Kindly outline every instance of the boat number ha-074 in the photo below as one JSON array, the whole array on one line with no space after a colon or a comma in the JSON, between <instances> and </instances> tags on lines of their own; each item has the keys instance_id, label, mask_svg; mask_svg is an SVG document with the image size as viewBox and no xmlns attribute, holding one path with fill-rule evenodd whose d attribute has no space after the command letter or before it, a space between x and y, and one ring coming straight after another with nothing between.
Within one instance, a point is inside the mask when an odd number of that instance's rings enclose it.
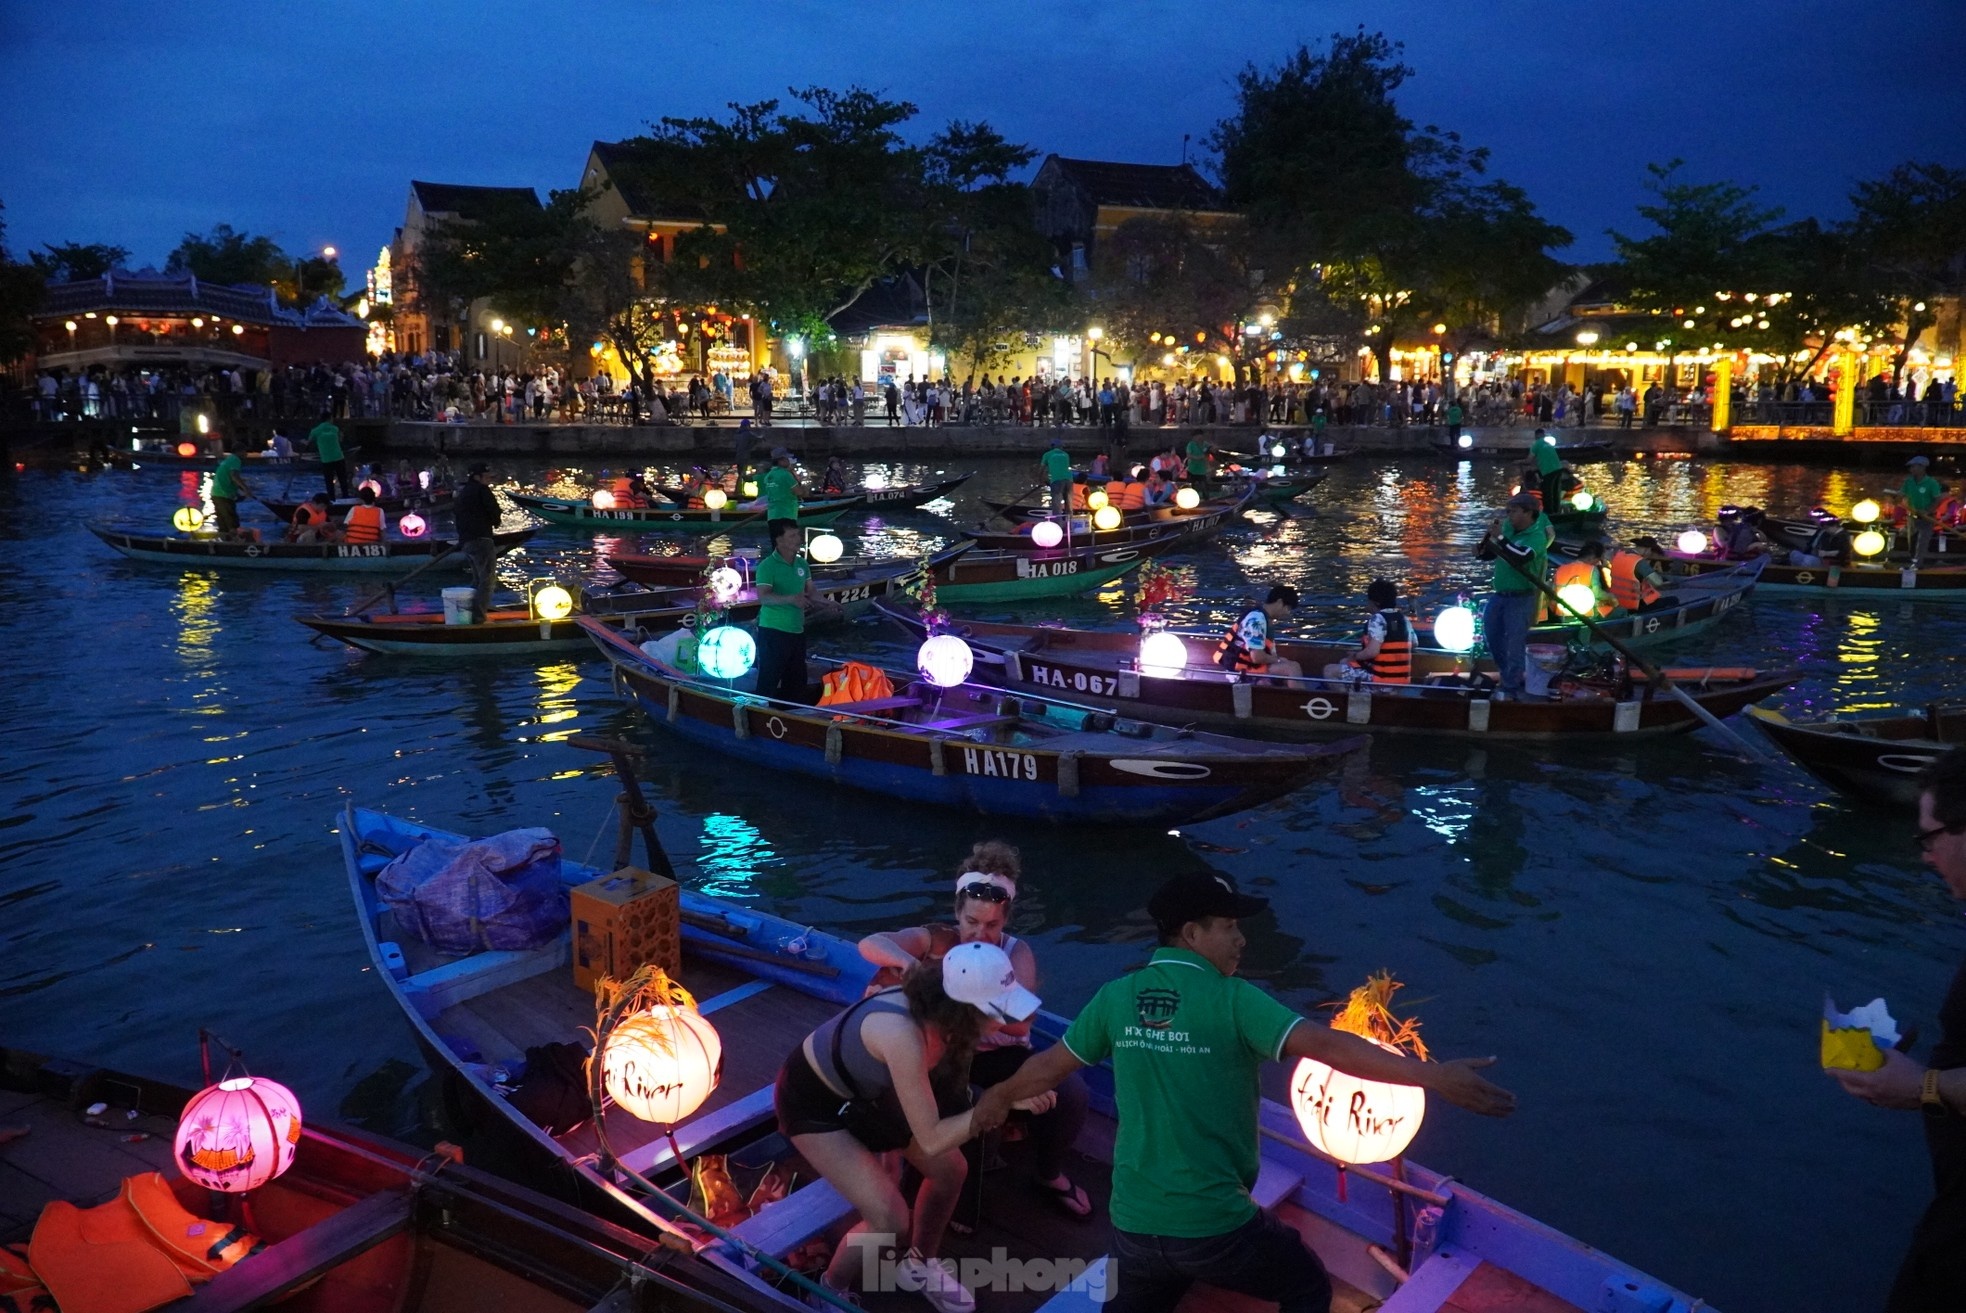
<instances>
[{"instance_id":1,"label":"boat number ha-074","mask_svg":"<svg viewBox=\"0 0 1966 1313\"><path fill-rule=\"evenodd\" d=\"M1032 682L1094 695L1117 696L1119 689L1118 677L1080 671L1068 672L1034 662L1025 661L1026 677Z\"/></svg>"},{"instance_id":2,"label":"boat number ha-074","mask_svg":"<svg viewBox=\"0 0 1966 1313\"><path fill-rule=\"evenodd\" d=\"M967 746L963 748L965 769L968 774L1031 781L1038 780L1037 759L1031 754Z\"/></svg>"},{"instance_id":3,"label":"boat number ha-074","mask_svg":"<svg viewBox=\"0 0 1966 1313\"><path fill-rule=\"evenodd\" d=\"M337 553L339 557L347 558L358 557L381 557L387 554L385 548L382 544L358 544L354 545L342 544L337 546Z\"/></svg>"}]
</instances>

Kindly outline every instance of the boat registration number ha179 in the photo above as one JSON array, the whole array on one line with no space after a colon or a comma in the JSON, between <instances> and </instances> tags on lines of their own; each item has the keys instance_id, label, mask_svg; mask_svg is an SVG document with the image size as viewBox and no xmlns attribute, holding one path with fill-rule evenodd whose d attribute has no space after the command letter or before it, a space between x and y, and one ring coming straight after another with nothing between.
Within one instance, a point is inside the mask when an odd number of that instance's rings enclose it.
<instances>
[{"instance_id":1,"label":"boat registration number ha179","mask_svg":"<svg viewBox=\"0 0 1966 1313\"><path fill-rule=\"evenodd\" d=\"M972 775L1034 781L1038 779L1037 761L1034 755L986 748L963 747L965 771Z\"/></svg>"},{"instance_id":2,"label":"boat registration number ha179","mask_svg":"<svg viewBox=\"0 0 1966 1313\"><path fill-rule=\"evenodd\" d=\"M1116 676L1108 676L1080 671L1067 672L1063 670L1027 660L1025 666L1027 677L1031 682L1057 688L1098 695L1118 696L1119 682Z\"/></svg>"},{"instance_id":3,"label":"boat registration number ha179","mask_svg":"<svg viewBox=\"0 0 1966 1313\"><path fill-rule=\"evenodd\" d=\"M387 554L385 548L382 544L358 544L354 545L342 544L337 547L337 555L342 558L363 557L381 557Z\"/></svg>"},{"instance_id":4,"label":"boat registration number ha179","mask_svg":"<svg viewBox=\"0 0 1966 1313\"><path fill-rule=\"evenodd\" d=\"M1027 557L1017 557L1018 578L1039 578L1065 576L1080 572L1080 561L1075 558L1049 561L1034 561Z\"/></svg>"}]
</instances>

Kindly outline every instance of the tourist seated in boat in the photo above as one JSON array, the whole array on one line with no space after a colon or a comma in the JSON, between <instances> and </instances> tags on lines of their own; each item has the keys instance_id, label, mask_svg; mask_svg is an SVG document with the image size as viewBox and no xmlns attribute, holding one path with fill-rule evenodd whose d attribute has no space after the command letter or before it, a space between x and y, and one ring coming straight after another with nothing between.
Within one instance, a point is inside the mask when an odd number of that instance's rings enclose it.
<instances>
[{"instance_id":1,"label":"tourist seated in boat","mask_svg":"<svg viewBox=\"0 0 1966 1313\"><path fill-rule=\"evenodd\" d=\"M778 1126L797 1152L857 1210L860 1220L841 1241L821 1279L840 1292L859 1282L866 1245L892 1245L903 1250L897 1272L905 1284L922 1291L939 1313L967 1313L975 1299L935 1256L968 1174L961 1145L984 1128L970 1109L944 1118L937 1106L961 1095L976 1042L988 1027L1030 1019L1039 1006L1038 996L1014 981L1014 968L1002 947L978 941L951 947L938 962L922 961L907 971L900 986L872 993L810 1033L782 1064L773 1093ZM900 1151L924 1179L911 1205L880 1156Z\"/></svg>"},{"instance_id":2,"label":"tourist seated in boat","mask_svg":"<svg viewBox=\"0 0 1966 1313\"><path fill-rule=\"evenodd\" d=\"M276 430L268 439L264 455L269 459L283 461L293 459L293 445L290 438Z\"/></svg>"},{"instance_id":3,"label":"tourist seated in boat","mask_svg":"<svg viewBox=\"0 0 1966 1313\"><path fill-rule=\"evenodd\" d=\"M1633 613L1679 605L1678 597L1666 595L1672 581L1657 562L1666 559L1665 549L1655 538L1642 536L1635 539L1632 548L1621 548L1612 553L1608 565L1609 580L1617 605L1624 612Z\"/></svg>"},{"instance_id":4,"label":"tourist seated in boat","mask_svg":"<svg viewBox=\"0 0 1966 1313\"><path fill-rule=\"evenodd\" d=\"M1218 643L1214 659L1220 668L1233 673L1246 673L1295 678L1304 675L1301 666L1294 660L1277 656L1272 626L1288 617L1299 603L1298 590L1288 585L1277 585L1270 590L1263 604L1246 612Z\"/></svg>"},{"instance_id":5,"label":"tourist seated in boat","mask_svg":"<svg viewBox=\"0 0 1966 1313\"><path fill-rule=\"evenodd\" d=\"M365 481L363 486L358 489L356 504L351 507L343 520L342 540L352 545L382 543L386 527L386 515L380 507L373 484Z\"/></svg>"},{"instance_id":6,"label":"tourist seated in boat","mask_svg":"<svg viewBox=\"0 0 1966 1313\"><path fill-rule=\"evenodd\" d=\"M848 475L843 463L837 456L829 459L822 478L822 491L829 496L837 496L845 493L848 485Z\"/></svg>"},{"instance_id":7,"label":"tourist seated in boat","mask_svg":"<svg viewBox=\"0 0 1966 1313\"><path fill-rule=\"evenodd\" d=\"M1150 508L1168 505L1172 503L1174 492L1172 485L1158 467L1149 471L1143 487L1143 505Z\"/></svg>"},{"instance_id":8,"label":"tourist seated in boat","mask_svg":"<svg viewBox=\"0 0 1966 1313\"><path fill-rule=\"evenodd\" d=\"M1343 660L1325 667L1324 678L1342 681L1354 688L1376 683L1403 684L1411 682L1412 629L1408 618L1398 605L1397 587L1391 580L1380 578L1372 581L1366 595L1372 608L1362 631L1359 648Z\"/></svg>"},{"instance_id":9,"label":"tourist seated in boat","mask_svg":"<svg viewBox=\"0 0 1966 1313\"><path fill-rule=\"evenodd\" d=\"M326 492L316 492L305 502L296 507L286 536L289 543L312 544L334 540L334 532L331 522L331 502Z\"/></svg>"},{"instance_id":10,"label":"tourist seated in boat","mask_svg":"<svg viewBox=\"0 0 1966 1313\"><path fill-rule=\"evenodd\" d=\"M1108 478L1111 474L1109 453L1101 451L1094 455L1088 467L1088 475L1093 479Z\"/></svg>"},{"instance_id":11,"label":"tourist seated in boat","mask_svg":"<svg viewBox=\"0 0 1966 1313\"><path fill-rule=\"evenodd\" d=\"M1742 559L1763 554L1767 550L1761 539L1760 527L1765 514L1757 507L1738 507L1729 505L1721 507L1718 518L1719 526L1717 553L1722 559Z\"/></svg>"},{"instance_id":12,"label":"tourist seated in boat","mask_svg":"<svg viewBox=\"0 0 1966 1313\"><path fill-rule=\"evenodd\" d=\"M652 495L644 473L635 472L616 482L621 485L616 491L616 503L618 507L641 509L649 507L652 502Z\"/></svg>"},{"instance_id":13,"label":"tourist seated in boat","mask_svg":"<svg viewBox=\"0 0 1966 1313\"><path fill-rule=\"evenodd\" d=\"M1585 613L1593 618L1609 618L1619 610L1619 604L1611 584L1602 541L1593 540L1580 546L1576 559L1557 566L1552 577L1552 586L1560 593L1568 585L1579 584L1591 589L1595 599L1594 606ZM1570 619L1566 613L1558 618Z\"/></svg>"},{"instance_id":14,"label":"tourist seated in boat","mask_svg":"<svg viewBox=\"0 0 1966 1313\"><path fill-rule=\"evenodd\" d=\"M1135 478L1120 478L1107 483L1109 502L1123 512L1143 510L1147 505L1145 483Z\"/></svg>"},{"instance_id":15,"label":"tourist seated in boat","mask_svg":"<svg viewBox=\"0 0 1966 1313\"><path fill-rule=\"evenodd\" d=\"M686 507L693 509L706 509L704 494L713 484L703 465L692 466L691 471L682 486L683 497Z\"/></svg>"},{"instance_id":16,"label":"tourist seated in boat","mask_svg":"<svg viewBox=\"0 0 1966 1313\"><path fill-rule=\"evenodd\" d=\"M918 961L938 961L957 944L981 942L997 945L1008 954L1019 984L1035 993L1039 983L1032 946L1007 931L1022 881L1019 849L999 840L975 844L957 872L953 924L936 923L866 936L858 943L862 956L879 967L872 989L895 986ZM1032 1114L1026 1131L1035 1179L1062 1210L1074 1217L1089 1217L1093 1206L1085 1190L1070 1179L1064 1165L1087 1116L1088 1092L1083 1080L1074 1075L1061 1084ZM1032 1054L1029 1021L1001 1024L979 1037L969 1073L969 1086L982 1090L1010 1078ZM982 1182L974 1151L963 1204L951 1226L965 1233L972 1229Z\"/></svg>"}]
</instances>

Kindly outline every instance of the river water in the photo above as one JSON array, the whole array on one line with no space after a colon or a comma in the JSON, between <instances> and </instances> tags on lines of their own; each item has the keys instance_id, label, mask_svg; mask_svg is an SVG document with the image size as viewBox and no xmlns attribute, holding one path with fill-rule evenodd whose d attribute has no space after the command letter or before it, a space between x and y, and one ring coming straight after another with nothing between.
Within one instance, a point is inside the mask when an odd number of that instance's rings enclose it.
<instances>
[{"instance_id":1,"label":"river water","mask_svg":"<svg viewBox=\"0 0 1966 1313\"><path fill-rule=\"evenodd\" d=\"M610 854L612 785L570 734L625 733L650 746L661 837L689 880L795 918L854 934L944 914L953 865L977 837L1002 835L1023 846L1029 890L1015 928L1038 946L1048 1006L1069 1013L1100 983L1145 955L1144 897L1170 871L1207 863L1270 897L1275 914L1252 921L1244 972L1307 1012L1389 968L1439 1056L1493 1054L1522 1111L1504 1123L1435 1108L1412 1156L1732 1312L1874 1307L1929 1188L1917 1120L1849 1100L1816 1068L1816 1023L1825 990L1847 1006L1881 995L1931 1041L1942 986L1966 945L1957 910L1907 842L1913 820L1842 801L1776 755L1750 765L1713 733L1587 749L1380 741L1336 783L1175 836L1046 828L896 806L679 752L613 695L599 661L450 663L384 658L311 643L294 614L345 609L367 585L334 577L218 575L125 562L83 530L92 517L162 526L205 476L155 471L91 473L0 472L0 605L9 676L0 686L1 1041L193 1082L196 1028L209 1025L321 1114L426 1139L423 1065L395 1006L369 972L334 841L337 812L350 800L467 832L551 825L573 858ZM1410 458L1346 464L1290 515L1264 510L1189 557L1200 588L1175 619L1219 625L1274 581L1303 589L1302 627L1341 618L1379 573L1430 603L1483 577L1467 549L1508 489L1504 465ZM1956 690L1966 606L1758 598L1682 651L1691 659L1802 669L1778 705L1805 710L1915 705ZM1785 509L1847 504L1872 485L1856 472L1667 460L1585 470L1624 527L1668 533L1733 501ZM979 467L953 507L842 526L849 554L917 555L978 514L981 495L1016 496L1037 476L1022 459L867 467L894 479ZM612 541L550 527L503 569L508 581L586 566ZM1124 625L1132 612L1119 593L1043 609L1076 623ZM583 472L510 464L499 471L531 486L574 486ZM865 651L893 641L868 621L820 645Z\"/></svg>"}]
</instances>

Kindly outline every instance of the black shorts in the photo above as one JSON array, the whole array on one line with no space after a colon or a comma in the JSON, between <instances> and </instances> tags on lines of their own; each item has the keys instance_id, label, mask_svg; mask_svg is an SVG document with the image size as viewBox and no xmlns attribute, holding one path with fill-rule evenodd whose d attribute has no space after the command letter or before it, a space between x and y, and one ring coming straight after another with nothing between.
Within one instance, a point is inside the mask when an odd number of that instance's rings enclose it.
<instances>
[{"instance_id":1,"label":"black shorts","mask_svg":"<svg viewBox=\"0 0 1966 1313\"><path fill-rule=\"evenodd\" d=\"M906 1147L912 1136L898 1099L890 1087L876 1100L847 1101L825 1084L813 1068L801 1049L795 1049L782 1065L774 1086L774 1105L779 1131L788 1137L848 1131L872 1152L882 1153Z\"/></svg>"}]
</instances>

